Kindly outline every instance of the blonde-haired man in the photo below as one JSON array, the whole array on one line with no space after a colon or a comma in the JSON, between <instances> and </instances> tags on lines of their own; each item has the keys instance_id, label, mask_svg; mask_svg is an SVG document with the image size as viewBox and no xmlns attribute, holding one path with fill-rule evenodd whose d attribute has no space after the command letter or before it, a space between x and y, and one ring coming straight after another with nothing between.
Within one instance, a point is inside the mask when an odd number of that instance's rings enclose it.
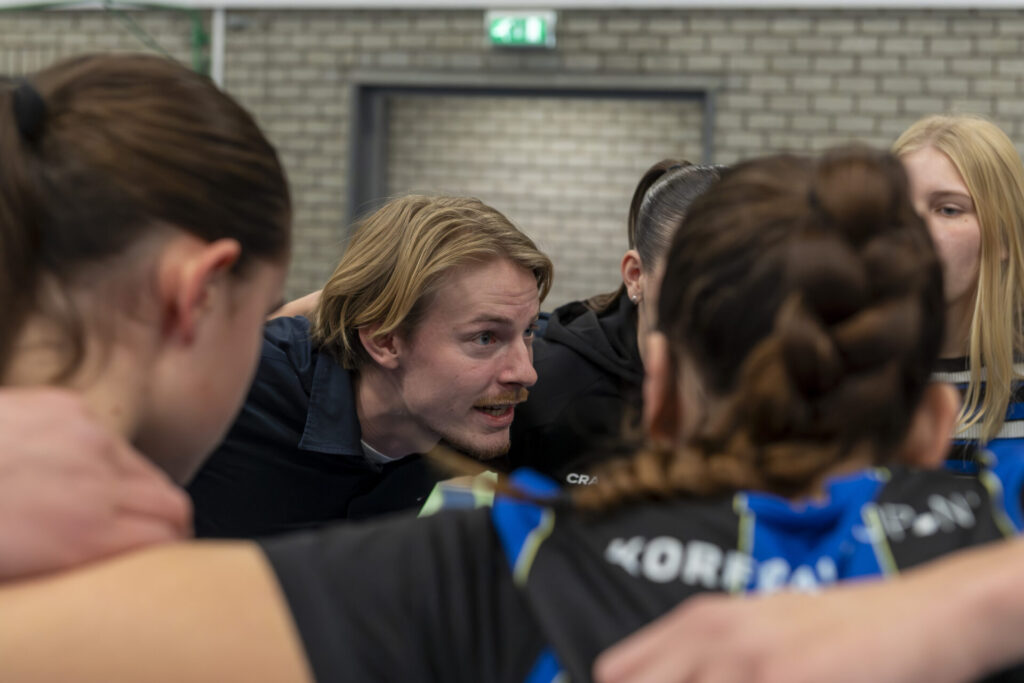
<instances>
[{"instance_id":1,"label":"blonde-haired man","mask_svg":"<svg viewBox=\"0 0 1024 683\"><path fill-rule=\"evenodd\" d=\"M391 201L359 224L338 266L324 288L310 321L303 317L276 318L267 325L260 368L241 413L228 436L188 488L195 504L196 529L199 536L248 537L314 526L333 519L360 518L419 505L437 480L420 456L442 441L481 460L501 456L508 448L514 405L526 399L527 388L535 382L531 344L540 303L551 287L551 261L500 213L475 199L411 195Z\"/></svg>"}]
</instances>

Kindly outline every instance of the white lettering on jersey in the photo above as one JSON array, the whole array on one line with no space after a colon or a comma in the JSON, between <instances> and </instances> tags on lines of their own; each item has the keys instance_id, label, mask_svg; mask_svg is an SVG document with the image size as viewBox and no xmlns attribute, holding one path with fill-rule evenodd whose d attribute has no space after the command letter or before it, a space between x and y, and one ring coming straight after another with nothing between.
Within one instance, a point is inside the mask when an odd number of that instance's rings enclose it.
<instances>
[{"instance_id":1,"label":"white lettering on jersey","mask_svg":"<svg viewBox=\"0 0 1024 683\"><path fill-rule=\"evenodd\" d=\"M823 585L838 581L838 570L832 557L822 556L812 563L792 567L785 558L770 558L759 562L748 554L733 550L727 551L715 544L699 540L684 541L670 536L660 536L652 539L636 536L629 538L615 538L610 541L604 553L606 561L622 568L632 576L661 584L678 581L691 586L733 592L745 589L754 578L754 591L768 593L786 589L809 592L816 591Z\"/></svg>"},{"instance_id":2,"label":"white lettering on jersey","mask_svg":"<svg viewBox=\"0 0 1024 683\"><path fill-rule=\"evenodd\" d=\"M982 501L975 491L955 492L945 495L931 494L926 501L927 509L919 512L913 506L905 504L885 503L877 506L878 515L885 534L892 541L902 541L909 536L921 538L931 536L940 532L951 532L961 529L972 529L977 523L975 510L981 506ZM864 542L870 542L869 534L864 534Z\"/></svg>"},{"instance_id":3,"label":"white lettering on jersey","mask_svg":"<svg viewBox=\"0 0 1024 683\"><path fill-rule=\"evenodd\" d=\"M686 561L683 571L682 580L689 585L702 585L706 588L713 589L717 587L717 582L723 558L723 550L714 544L695 540L688 543Z\"/></svg>"},{"instance_id":4,"label":"white lettering on jersey","mask_svg":"<svg viewBox=\"0 0 1024 683\"><path fill-rule=\"evenodd\" d=\"M663 583L678 579L680 575L684 553L683 544L677 539L665 536L661 536L649 541L644 549L642 563L642 572L644 577L651 581Z\"/></svg>"},{"instance_id":5,"label":"white lettering on jersey","mask_svg":"<svg viewBox=\"0 0 1024 683\"><path fill-rule=\"evenodd\" d=\"M605 558L609 563L620 566L633 576L639 576L640 561L639 557L644 548L645 540L641 537L633 537L627 541L620 538L613 539L605 551Z\"/></svg>"}]
</instances>

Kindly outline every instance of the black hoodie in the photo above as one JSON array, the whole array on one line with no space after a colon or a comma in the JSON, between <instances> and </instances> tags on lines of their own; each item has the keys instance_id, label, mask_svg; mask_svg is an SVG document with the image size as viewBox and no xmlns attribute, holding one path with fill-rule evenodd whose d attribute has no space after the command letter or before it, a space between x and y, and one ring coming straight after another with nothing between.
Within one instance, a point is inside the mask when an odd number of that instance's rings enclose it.
<instances>
[{"instance_id":1,"label":"black hoodie","mask_svg":"<svg viewBox=\"0 0 1024 683\"><path fill-rule=\"evenodd\" d=\"M636 309L624 293L600 316L579 301L566 304L553 311L543 338L534 341L534 364L539 378L527 401L517 407L511 431L510 463L512 467L529 466L564 483L587 484L586 468L606 455L621 453L630 449L621 435L639 424L643 370L637 346Z\"/></svg>"}]
</instances>

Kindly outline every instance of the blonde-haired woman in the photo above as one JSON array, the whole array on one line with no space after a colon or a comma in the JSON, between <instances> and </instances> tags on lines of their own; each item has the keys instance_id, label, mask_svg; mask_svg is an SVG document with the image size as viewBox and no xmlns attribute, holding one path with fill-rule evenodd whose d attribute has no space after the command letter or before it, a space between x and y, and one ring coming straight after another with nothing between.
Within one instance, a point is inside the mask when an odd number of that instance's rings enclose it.
<instances>
[{"instance_id":1,"label":"blonde-haired woman","mask_svg":"<svg viewBox=\"0 0 1024 683\"><path fill-rule=\"evenodd\" d=\"M1005 439L1024 439L1024 394L1019 390L1024 368L1019 362L1024 353L1023 315L1024 297L1024 165L1009 137L994 124L980 117L964 115L936 115L917 121L899 137L892 148L907 168L914 207L924 217L943 263L948 321L935 379L955 383L964 395L957 426L955 459L970 462L977 445Z\"/></svg>"}]
</instances>

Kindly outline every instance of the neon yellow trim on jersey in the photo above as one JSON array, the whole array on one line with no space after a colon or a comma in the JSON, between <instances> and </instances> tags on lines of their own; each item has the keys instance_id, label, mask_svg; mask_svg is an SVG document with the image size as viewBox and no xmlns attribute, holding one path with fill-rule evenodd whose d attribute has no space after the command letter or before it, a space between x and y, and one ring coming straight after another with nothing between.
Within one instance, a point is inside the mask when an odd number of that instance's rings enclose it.
<instances>
[{"instance_id":1,"label":"neon yellow trim on jersey","mask_svg":"<svg viewBox=\"0 0 1024 683\"><path fill-rule=\"evenodd\" d=\"M891 550L876 505L871 504L864 507L862 517L868 529L872 547L880 568L885 576L892 576L899 573L899 569Z\"/></svg>"},{"instance_id":2,"label":"neon yellow trim on jersey","mask_svg":"<svg viewBox=\"0 0 1024 683\"><path fill-rule=\"evenodd\" d=\"M462 478L441 481L434 486L420 510L417 516L422 517L432 516L441 510L448 508L445 492L468 492L472 495L474 508L493 507L495 492L493 484L497 482L499 476L498 472L486 471L478 475L474 476L468 487L463 483Z\"/></svg>"},{"instance_id":3,"label":"neon yellow trim on jersey","mask_svg":"<svg viewBox=\"0 0 1024 683\"><path fill-rule=\"evenodd\" d=\"M746 495L738 492L733 499L733 510L739 516L738 528L737 551L751 558L754 539L755 515L749 508ZM727 591L733 594L746 591L747 586L726 586Z\"/></svg>"},{"instance_id":4,"label":"neon yellow trim on jersey","mask_svg":"<svg viewBox=\"0 0 1024 683\"><path fill-rule=\"evenodd\" d=\"M436 514L442 507L444 500L444 494L439 483L431 491L428 497L421 508L417 516L420 517L427 517Z\"/></svg>"},{"instance_id":5,"label":"neon yellow trim on jersey","mask_svg":"<svg viewBox=\"0 0 1024 683\"><path fill-rule=\"evenodd\" d=\"M496 489L494 485L498 482L498 472L486 471L475 477L471 485L471 489L476 507L493 507Z\"/></svg>"},{"instance_id":6,"label":"neon yellow trim on jersey","mask_svg":"<svg viewBox=\"0 0 1024 683\"><path fill-rule=\"evenodd\" d=\"M513 577L515 584L521 587L525 585L538 551L543 542L549 537L553 530L555 519L554 511L550 509L545 509L537 526L529 533L524 541L513 570Z\"/></svg>"},{"instance_id":7,"label":"neon yellow trim on jersey","mask_svg":"<svg viewBox=\"0 0 1024 683\"><path fill-rule=\"evenodd\" d=\"M1000 531L1006 538L1017 536L1015 525L1006 512L1004 500L1005 492L1000 480L991 470L983 469L978 474L978 479L989 493L993 516L994 520Z\"/></svg>"}]
</instances>

